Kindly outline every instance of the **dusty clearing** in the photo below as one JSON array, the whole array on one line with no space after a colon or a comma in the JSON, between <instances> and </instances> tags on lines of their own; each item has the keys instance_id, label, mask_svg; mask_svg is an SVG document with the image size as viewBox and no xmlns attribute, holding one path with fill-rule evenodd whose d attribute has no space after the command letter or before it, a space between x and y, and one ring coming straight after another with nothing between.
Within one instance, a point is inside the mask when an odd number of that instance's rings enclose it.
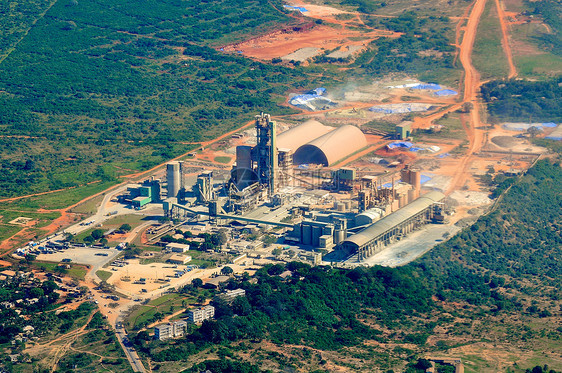
<instances>
[{"instance_id":1,"label":"dusty clearing","mask_svg":"<svg viewBox=\"0 0 562 373\"><path fill-rule=\"evenodd\" d=\"M314 48L320 50L332 50L340 47L345 48L349 48L353 51L358 51L375 39L381 37L398 37L400 34L382 30L374 30L367 32L363 32L356 30L350 30L345 28L339 29L327 26L318 25L304 31L278 31L242 42L222 47L225 52L235 52L240 53L245 56L262 60L268 60L286 56L304 48ZM356 40L352 41L351 38L359 38L362 40Z\"/></svg>"}]
</instances>

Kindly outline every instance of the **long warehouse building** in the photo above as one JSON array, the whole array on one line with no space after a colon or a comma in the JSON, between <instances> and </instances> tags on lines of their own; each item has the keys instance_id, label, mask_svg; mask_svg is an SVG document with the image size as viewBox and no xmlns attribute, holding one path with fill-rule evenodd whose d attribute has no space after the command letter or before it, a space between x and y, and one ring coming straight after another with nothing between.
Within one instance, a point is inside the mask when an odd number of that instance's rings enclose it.
<instances>
[{"instance_id":1,"label":"long warehouse building","mask_svg":"<svg viewBox=\"0 0 562 373\"><path fill-rule=\"evenodd\" d=\"M411 203L395 212L384 217L368 227L349 237L342 242L342 248L353 253L357 252L359 261L367 258L381 251L387 245L395 241L397 237L404 236L422 226L426 224L434 218L437 208L440 210L441 202L445 197L443 193L436 191L431 191L415 200Z\"/></svg>"}]
</instances>

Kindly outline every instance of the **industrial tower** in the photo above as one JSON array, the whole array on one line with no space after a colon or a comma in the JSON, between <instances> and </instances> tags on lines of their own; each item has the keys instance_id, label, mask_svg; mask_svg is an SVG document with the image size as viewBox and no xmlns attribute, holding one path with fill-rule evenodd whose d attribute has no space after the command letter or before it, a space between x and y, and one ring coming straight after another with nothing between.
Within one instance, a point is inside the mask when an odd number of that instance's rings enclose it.
<instances>
[{"instance_id":1,"label":"industrial tower","mask_svg":"<svg viewBox=\"0 0 562 373\"><path fill-rule=\"evenodd\" d=\"M171 162L166 165L167 181L167 186L168 198L177 197L178 194L182 186L182 164L179 162Z\"/></svg>"},{"instance_id":2,"label":"industrial tower","mask_svg":"<svg viewBox=\"0 0 562 373\"><path fill-rule=\"evenodd\" d=\"M276 144L276 122L272 121L270 115L262 113L256 116L256 121L255 123L257 135L257 144L254 149L257 166L257 173L260 184L268 186L268 193L271 198L277 191L277 186L278 158Z\"/></svg>"}]
</instances>

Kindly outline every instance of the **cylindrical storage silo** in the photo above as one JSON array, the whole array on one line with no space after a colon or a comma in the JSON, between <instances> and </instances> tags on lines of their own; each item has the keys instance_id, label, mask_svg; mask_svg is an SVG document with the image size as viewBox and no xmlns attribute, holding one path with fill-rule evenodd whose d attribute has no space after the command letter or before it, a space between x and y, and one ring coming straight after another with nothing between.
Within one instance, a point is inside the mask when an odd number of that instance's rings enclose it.
<instances>
[{"instance_id":1,"label":"cylindrical storage silo","mask_svg":"<svg viewBox=\"0 0 562 373\"><path fill-rule=\"evenodd\" d=\"M416 190L419 190L421 187L421 172L419 171L411 171L411 176L410 174L411 183L409 184L413 185Z\"/></svg>"},{"instance_id":2,"label":"cylindrical storage silo","mask_svg":"<svg viewBox=\"0 0 562 373\"><path fill-rule=\"evenodd\" d=\"M307 245L311 245L312 243L312 228L310 225L304 224L302 226L302 244Z\"/></svg>"},{"instance_id":3,"label":"cylindrical storage silo","mask_svg":"<svg viewBox=\"0 0 562 373\"><path fill-rule=\"evenodd\" d=\"M179 192L181 183L180 166L178 162L171 162L167 164L167 186L168 198L177 196Z\"/></svg>"},{"instance_id":4,"label":"cylindrical storage silo","mask_svg":"<svg viewBox=\"0 0 562 373\"><path fill-rule=\"evenodd\" d=\"M320 236L322 236L322 227L314 226L312 228L312 243L310 243L314 246L318 246L319 244Z\"/></svg>"},{"instance_id":5,"label":"cylindrical storage silo","mask_svg":"<svg viewBox=\"0 0 562 373\"><path fill-rule=\"evenodd\" d=\"M402 182L410 184L410 170L407 168L405 168L401 170L401 180Z\"/></svg>"},{"instance_id":6,"label":"cylindrical storage silo","mask_svg":"<svg viewBox=\"0 0 562 373\"><path fill-rule=\"evenodd\" d=\"M335 243L338 244L339 244L344 241L346 237L345 236L345 231L343 230L337 230L335 233Z\"/></svg>"}]
</instances>

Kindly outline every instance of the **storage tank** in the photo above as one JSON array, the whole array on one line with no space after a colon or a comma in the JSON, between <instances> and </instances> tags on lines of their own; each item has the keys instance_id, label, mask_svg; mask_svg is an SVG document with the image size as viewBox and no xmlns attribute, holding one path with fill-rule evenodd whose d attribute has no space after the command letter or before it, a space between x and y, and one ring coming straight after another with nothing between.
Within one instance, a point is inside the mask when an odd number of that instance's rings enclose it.
<instances>
[{"instance_id":1,"label":"storage tank","mask_svg":"<svg viewBox=\"0 0 562 373\"><path fill-rule=\"evenodd\" d=\"M304 224L302 226L302 235L301 240L302 244L307 245L311 245L312 243L312 228L310 225Z\"/></svg>"},{"instance_id":2,"label":"storage tank","mask_svg":"<svg viewBox=\"0 0 562 373\"><path fill-rule=\"evenodd\" d=\"M401 181L405 183L411 184L411 173L410 171L407 167L401 170Z\"/></svg>"},{"instance_id":3,"label":"storage tank","mask_svg":"<svg viewBox=\"0 0 562 373\"><path fill-rule=\"evenodd\" d=\"M171 162L167 164L167 188L168 198L177 196L179 192L181 184L180 164L177 162Z\"/></svg>"},{"instance_id":4,"label":"storage tank","mask_svg":"<svg viewBox=\"0 0 562 373\"><path fill-rule=\"evenodd\" d=\"M315 246L319 245L320 236L322 236L322 227L317 226L313 226L312 229L312 242L311 244Z\"/></svg>"},{"instance_id":5,"label":"storage tank","mask_svg":"<svg viewBox=\"0 0 562 373\"><path fill-rule=\"evenodd\" d=\"M416 190L419 190L421 187L421 173L418 169L417 171L411 171L410 176L410 184L413 185Z\"/></svg>"},{"instance_id":6,"label":"storage tank","mask_svg":"<svg viewBox=\"0 0 562 373\"><path fill-rule=\"evenodd\" d=\"M345 236L345 231L343 230L336 230L334 235L335 241L334 243L337 244L339 244L344 241L346 237Z\"/></svg>"}]
</instances>

